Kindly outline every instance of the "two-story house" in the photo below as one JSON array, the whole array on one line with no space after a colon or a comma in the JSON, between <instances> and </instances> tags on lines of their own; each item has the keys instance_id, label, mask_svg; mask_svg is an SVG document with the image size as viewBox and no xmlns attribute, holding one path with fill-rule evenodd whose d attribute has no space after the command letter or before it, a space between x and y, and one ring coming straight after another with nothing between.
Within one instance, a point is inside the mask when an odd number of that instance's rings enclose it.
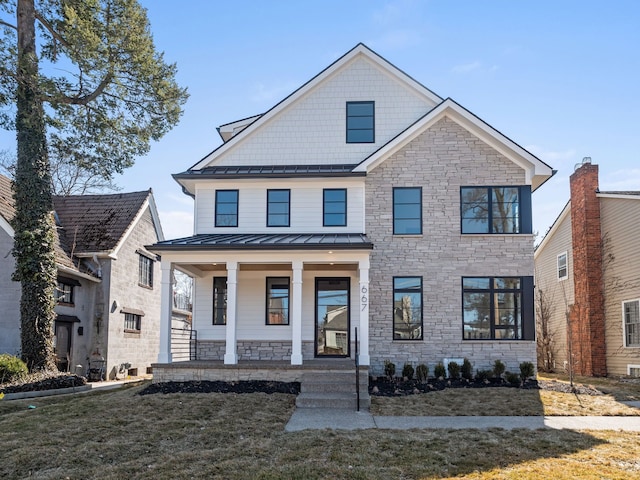
<instances>
[{"instance_id":1,"label":"two-story house","mask_svg":"<svg viewBox=\"0 0 640 480\"><path fill-rule=\"evenodd\" d=\"M218 130L224 143L189 169L173 176L186 194L195 198L194 236L161 242L147 248L162 256L162 315L160 355L153 374L171 368L171 280L174 267L187 271L194 277L193 327L197 332L197 358L233 365L247 361L279 361L299 366L320 359L354 358L357 332L360 365L370 366L370 373L382 374L384 361L433 365L447 358L469 358L476 368L489 368L497 358L514 371L523 360L535 362L531 193L553 174L549 166L451 99L443 99L363 45L358 45L265 113L220 126Z\"/></svg>"},{"instance_id":2,"label":"two-story house","mask_svg":"<svg viewBox=\"0 0 640 480\"><path fill-rule=\"evenodd\" d=\"M159 341L160 291L158 281L160 270L156 255L146 250L143 245L164 240L152 192L148 191L100 195L57 196L53 198L56 233L55 253L57 272L57 301L54 328L54 345L58 369L84 375L92 359L97 367L104 358L104 376L109 378L130 374L145 374L157 358ZM15 265L11 251L13 247L13 230L10 223L15 212L10 179L0 175L0 310L0 353L20 354L20 316L19 312L20 284L11 280Z\"/></svg>"}]
</instances>

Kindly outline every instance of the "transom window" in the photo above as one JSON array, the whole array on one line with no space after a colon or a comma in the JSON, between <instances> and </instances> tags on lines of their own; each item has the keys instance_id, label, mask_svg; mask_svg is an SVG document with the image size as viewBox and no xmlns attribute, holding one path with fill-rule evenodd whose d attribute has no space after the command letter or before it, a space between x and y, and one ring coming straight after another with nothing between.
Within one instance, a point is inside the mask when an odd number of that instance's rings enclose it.
<instances>
[{"instance_id":1,"label":"transom window","mask_svg":"<svg viewBox=\"0 0 640 480\"><path fill-rule=\"evenodd\" d=\"M238 227L238 190L216 190L215 209L215 227Z\"/></svg>"},{"instance_id":2,"label":"transom window","mask_svg":"<svg viewBox=\"0 0 640 480\"><path fill-rule=\"evenodd\" d=\"M422 277L394 277L393 282L393 340L422 340L423 336L422 282Z\"/></svg>"},{"instance_id":3,"label":"transom window","mask_svg":"<svg viewBox=\"0 0 640 480\"><path fill-rule=\"evenodd\" d=\"M358 102L347 102L346 107L346 118L347 122L346 129L346 143L375 143L375 110L373 101L360 101Z\"/></svg>"},{"instance_id":4,"label":"transom window","mask_svg":"<svg viewBox=\"0 0 640 480\"><path fill-rule=\"evenodd\" d=\"M289 325L289 277L267 277L266 281L267 291L267 300L266 325Z\"/></svg>"},{"instance_id":5,"label":"transom window","mask_svg":"<svg viewBox=\"0 0 640 480\"><path fill-rule=\"evenodd\" d=\"M227 277L214 277L213 282L213 325L226 325L227 303Z\"/></svg>"},{"instance_id":6,"label":"transom window","mask_svg":"<svg viewBox=\"0 0 640 480\"><path fill-rule=\"evenodd\" d=\"M625 347L640 347L640 300L623 302L624 332L625 330Z\"/></svg>"},{"instance_id":7,"label":"transom window","mask_svg":"<svg viewBox=\"0 0 640 480\"><path fill-rule=\"evenodd\" d=\"M393 189L393 233L397 235L407 235L422 234L422 187L397 187Z\"/></svg>"},{"instance_id":8,"label":"transom window","mask_svg":"<svg viewBox=\"0 0 640 480\"><path fill-rule=\"evenodd\" d=\"M323 226L347 226L347 189L323 189Z\"/></svg>"},{"instance_id":9,"label":"transom window","mask_svg":"<svg viewBox=\"0 0 640 480\"><path fill-rule=\"evenodd\" d=\"M153 275L154 261L150 258L144 255L139 254L139 278L138 282L140 286L151 288L153 287Z\"/></svg>"},{"instance_id":10,"label":"transom window","mask_svg":"<svg viewBox=\"0 0 640 480\"><path fill-rule=\"evenodd\" d=\"M530 186L511 186L509 187L461 187L461 233L466 234L509 234L532 233L531 219Z\"/></svg>"},{"instance_id":11,"label":"transom window","mask_svg":"<svg viewBox=\"0 0 640 480\"><path fill-rule=\"evenodd\" d=\"M557 276L558 280L564 280L568 278L567 252L563 252L557 256Z\"/></svg>"},{"instance_id":12,"label":"transom window","mask_svg":"<svg viewBox=\"0 0 640 480\"><path fill-rule=\"evenodd\" d=\"M74 285L73 285L59 281L58 280L56 294L57 292L57 299L58 303L66 304L70 304L70 305L74 304Z\"/></svg>"},{"instance_id":13,"label":"transom window","mask_svg":"<svg viewBox=\"0 0 640 480\"><path fill-rule=\"evenodd\" d=\"M287 190L267 190L267 227L288 227L290 224L290 190L286 189Z\"/></svg>"}]
</instances>

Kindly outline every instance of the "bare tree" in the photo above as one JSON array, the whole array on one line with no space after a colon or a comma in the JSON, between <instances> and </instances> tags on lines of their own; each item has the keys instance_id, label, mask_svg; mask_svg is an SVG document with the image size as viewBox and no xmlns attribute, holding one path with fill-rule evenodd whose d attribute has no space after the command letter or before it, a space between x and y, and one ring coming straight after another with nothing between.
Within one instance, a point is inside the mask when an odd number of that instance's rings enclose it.
<instances>
[{"instance_id":1,"label":"bare tree","mask_svg":"<svg viewBox=\"0 0 640 480\"><path fill-rule=\"evenodd\" d=\"M556 332L551 325L553 314L555 310L554 297L554 293L549 289L538 287L535 292L535 301L536 323L537 334L536 337L537 347L538 369L544 371L549 372L553 370L555 365L556 343Z\"/></svg>"}]
</instances>

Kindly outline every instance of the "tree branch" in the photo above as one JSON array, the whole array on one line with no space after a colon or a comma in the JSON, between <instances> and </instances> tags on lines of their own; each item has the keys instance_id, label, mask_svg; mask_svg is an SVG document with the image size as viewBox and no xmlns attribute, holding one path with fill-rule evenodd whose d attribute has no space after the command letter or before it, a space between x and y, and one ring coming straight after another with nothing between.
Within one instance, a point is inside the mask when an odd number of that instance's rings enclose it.
<instances>
[{"instance_id":1,"label":"tree branch","mask_svg":"<svg viewBox=\"0 0 640 480\"><path fill-rule=\"evenodd\" d=\"M2 25L13 29L17 31L17 27L14 25L8 23L4 21L0 20L0 25Z\"/></svg>"},{"instance_id":2,"label":"tree branch","mask_svg":"<svg viewBox=\"0 0 640 480\"><path fill-rule=\"evenodd\" d=\"M44 17L37 11L35 11L35 17L45 28L51 34L54 39L67 48L71 47L67 41L62 37Z\"/></svg>"},{"instance_id":3,"label":"tree branch","mask_svg":"<svg viewBox=\"0 0 640 480\"><path fill-rule=\"evenodd\" d=\"M87 95L70 97L65 95L57 96L53 96L49 95L45 97L46 100L71 105L87 105L93 101L102 94L113 78L112 73L107 73L103 79L93 92Z\"/></svg>"}]
</instances>

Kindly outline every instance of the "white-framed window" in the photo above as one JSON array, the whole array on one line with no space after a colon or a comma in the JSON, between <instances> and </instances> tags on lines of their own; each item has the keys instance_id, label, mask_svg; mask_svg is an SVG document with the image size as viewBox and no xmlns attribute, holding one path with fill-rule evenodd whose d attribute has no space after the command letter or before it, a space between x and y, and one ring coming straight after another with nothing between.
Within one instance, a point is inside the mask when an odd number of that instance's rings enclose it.
<instances>
[{"instance_id":1,"label":"white-framed window","mask_svg":"<svg viewBox=\"0 0 640 480\"><path fill-rule=\"evenodd\" d=\"M138 282L139 286L142 286L148 288L153 288L153 277L154 261L150 258L146 256L139 253L139 278Z\"/></svg>"},{"instance_id":2,"label":"white-framed window","mask_svg":"<svg viewBox=\"0 0 640 480\"><path fill-rule=\"evenodd\" d=\"M622 311L624 331L624 343L625 347L640 347L640 299L629 301L622 302Z\"/></svg>"},{"instance_id":3,"label":"white-framed window","mask_svg":"<svg viewBox=\"0 0 640 480\"><path fill-rule=\"evenodd\" d=\"M558 280L564 280L568 278L568 258L567 251L557 255L557 276Z\"/></svg>"},{"instance_id":4,"label":"white-framed window","mask_svg":"<svg viewBox=\"0 0 640 480\"><path fill-rule=\"evenodd\" d=\"M627 375L633 377L640 377L640 365L634 364L628 364L627 367Z\"/></svg>"}]
</instances>

